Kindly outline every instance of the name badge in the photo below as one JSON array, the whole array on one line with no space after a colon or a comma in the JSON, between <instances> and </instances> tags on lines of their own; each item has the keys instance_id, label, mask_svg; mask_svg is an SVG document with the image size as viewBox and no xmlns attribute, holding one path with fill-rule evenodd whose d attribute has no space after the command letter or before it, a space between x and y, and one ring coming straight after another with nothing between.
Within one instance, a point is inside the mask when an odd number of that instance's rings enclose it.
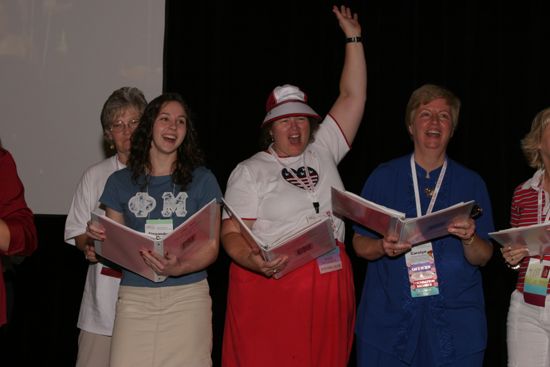
<instances>
[{"instance_id":1,"label":"name badge","mask_svg":"<svg viewBox=\"0 0 550 367\"><path fill-rule=\"evenodd\" d=\"M541 263L540 259L531 258L526 273L524 283L524 293L523 293L525 302L536 306L543 307L545 306L545 302L549 280L550 270L550 261L544 260Z\"/></svg>"},{"instance_id":2,"label":"name badge","mask_svg":"<svg viewBox=\"0 0 550 367\"><path fill-rule=\"evenodd\" d=\"M340 256L340 250L337 246L336 248L325 254L321 256L316 259L319 270L321 274L323 274L335 271L342 269L342 262Z\"/></svg>"},{"instance_id":3,"label":"name badge","mask_svg":"<svg viewBox=\"0 0 550 367\"><path fill-rule=\"evenodd\" d=\"M438 282L438 278L436 269L432 243L428 242L414 247L405 255L410 285L411 297L422 297L435 295L439 294Z\"/></svg>"},{"instance_id":4,"label":"name badge","mask_svg":"<svg viewBox=\"0 0 550 367\"><path fill-rule=\"evenodd\" d=\"M145 226L145 233L149 235L156 240L161 240L168 234L173 231L173 223L172 219L147 219Z\"/></svg>"}]
</instances>

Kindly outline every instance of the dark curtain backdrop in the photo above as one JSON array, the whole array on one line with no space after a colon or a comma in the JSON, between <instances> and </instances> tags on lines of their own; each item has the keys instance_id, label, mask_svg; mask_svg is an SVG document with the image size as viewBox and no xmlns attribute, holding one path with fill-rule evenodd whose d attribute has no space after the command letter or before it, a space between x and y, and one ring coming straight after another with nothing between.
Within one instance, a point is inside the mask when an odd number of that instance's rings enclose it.
<instances>
[{"instance_id":1,"label":"dark curtain backdrop","mask_svg":"<svg viewBox=\"0 0 550 367\"><path fill-rule=\"evenodd\" d=\"M550 105L550 71L548 67L547 49L550 37L545 0L506 4L495 1L435 1L404 0L400 1L345 1L360 14L368 66L368 98L363 122L351 151L339 167L348 191L359 192L366 178L379 163L410 152L412 145L404 126L404 109L411 92L420 85L429 82L447 86L459 96L463 103L458 127L449 147L449 156L478 172L485 179L492 199L495 225L498 230L508 226L510 201L514 187L532 174L523 157L519 141L529 130L532 118L540 110ZM233 1L195 2L168 0L166 4L166 22L164 66L164 90L180 92L188 101L195 114L203 147L207 154L209 165L216 175L223 189L229 174L236 164L257 151L257 138L267 96L274 86L289 83L299 85L308 93L310 104L321 114L326 114L337 95L344 48L343 36L331 11L332 2L322 0L312 1L243 2ZM489 343L486 355L486 366L506 366L505 324L509 297L516 276L505 267L497 250L492 260L483 270L489 328ZM216 354L221 338L227 281L227 258L222 252L218 268L210 277L215 302ZM359 296L366 263L354 257L357 292Z\"/></svg>"}]
</instances>

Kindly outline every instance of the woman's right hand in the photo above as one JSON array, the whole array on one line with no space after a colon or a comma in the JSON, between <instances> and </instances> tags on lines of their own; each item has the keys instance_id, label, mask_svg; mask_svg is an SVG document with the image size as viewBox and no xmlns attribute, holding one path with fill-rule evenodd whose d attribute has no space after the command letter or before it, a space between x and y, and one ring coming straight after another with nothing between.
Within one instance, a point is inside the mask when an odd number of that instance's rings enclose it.
<instances>
[{"instance_id":1,"label":"woman's right hand","mask_svg":"<svg viewBox=\"0 0 550 367\"><path fill-rule=\"evenodd\" d=\"M517 266L525 257L529 256L529 252L527 248L523 245L519 244L510 244L505 246L500 249L503 257L506 263L507 264L512 267Z\"/></svg>"},{"instance_id":2,"label":"woman's right hand","mask_svg":"<svg viewBox=\"0 0 550 367\"><path fill-rule=\"evenodd\" d=\"M357 13L353 13L349 7L342 5L339 7L334 4L332 10L338 20L340 26L346 36L346 37L361 36L361 27L359 22Z\"/></svg>"},{"instance_id":3,"label":"woman's right hand","mask_svg":"<svg viewBox=\"0 0 550 367\"><path fill-rule=\"evenodd\" d=\"M251 270L260 273L269 278L273 276L278 272L284 269L288 262L288 258L285 256L279 257L271 261L265 261L262 257L258 249L250 249L250 252L248 256L248 262L251 266Z\"/></svg>"},{"instance_id":4,"label":"woman's right hand","mask_svg":"<svg viewBox=\"0 0 550 367\"><path fill-rule=\"evenodd\" d=\"M87 241L86 239L86 244L83 251L86 259L93 263L98 262L95 250L94 240L104 241L106 237L105 236L105 232L104 228L100 223L94 222L90 220L87 224L86 231Z\"/></svg>"},{"instance_id":5,"label":"woman's right hand","mask_svg":"<svg viewBox=\"0 0 550 367\"><path fill-rule=\"evenodd\" d=\"M382 243L382 247L384 252L386 256L392 257L396 257L401 255L409 251L413 246L409 243L399 243L397 235L393 234L389 234L381 239Z\"/></svg>"}]
</instances>

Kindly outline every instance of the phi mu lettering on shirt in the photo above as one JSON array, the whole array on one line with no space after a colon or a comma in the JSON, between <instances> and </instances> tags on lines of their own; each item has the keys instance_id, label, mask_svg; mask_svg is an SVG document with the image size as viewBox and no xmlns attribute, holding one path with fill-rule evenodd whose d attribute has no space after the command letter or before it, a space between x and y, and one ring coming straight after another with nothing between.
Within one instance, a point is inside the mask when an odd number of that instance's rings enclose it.
<instances>
[{"instance_id":1,"label":"phi mu lettering on shirt","mask_svg":"<svg viewBox=\"0 0 550 367\"><path fill-rule=\"evenodd\" d=\"M165 192L162 194L163 206L161 213L162 217L170 217L173 213L178 217L183 217L187 214L186 203L188 196L186 192L179 192L176 197L172 192ZM128 201L128 208L137 218L145 218L156 208L157 204L155 198L149 196L147 192L138 192Z\"/></svg>"}]
</instances>

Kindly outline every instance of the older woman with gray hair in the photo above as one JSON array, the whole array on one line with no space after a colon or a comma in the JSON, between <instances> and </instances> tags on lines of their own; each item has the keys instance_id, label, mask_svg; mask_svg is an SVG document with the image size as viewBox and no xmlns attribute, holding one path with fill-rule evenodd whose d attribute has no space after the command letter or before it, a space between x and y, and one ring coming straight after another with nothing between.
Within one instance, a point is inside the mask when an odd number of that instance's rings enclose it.
<instances>
[{"instance_id":1,"label":"older woman with gray hair","mask_svg":"<svg viewBox=\"0 0 550 367\"><path fill-rule=\"evenodd\" d=\"M122 87L112 92L104 104L101 112L100 119L104 138L109 147L116 154L88 168L84 173L76 189L67 218L65 226L65 241L81 250L89 263L85 286L77 325L80 329L77 367L92 366L109 366L111 338L115 314L115 308L121 275L120 271L113 269L103 262L98 262L92 249L93 244L86 234L86 227L92 211L99 207L99 199L108 177L114 172L124 168L130 154L131 137L138 124L147 103L142 91L134 87Z\"/></svg>"},{"instance_id":2,"label":"older woman with gray hair","mask_svg":"<svg viewBox=\"0 0 550 367\"><path fill-rule=\"evenodd\" d=\"M548 301L550 254L545 254L542 259L539 255L531 256L525 246L511 243L501 249L504 258L509 267L519 271L516 288L511 296L507 327L508 366L524 366L541 367L550 365L550 305ZM531 129L522 141L522 148L530 166L536 170L533 176L515 189L512 200L511 211L511 227L519 227L548 222L550 218L550 202L549 198L550 186L550 107L539 112L532 121Z\"/></svg>"}]
</instances>

